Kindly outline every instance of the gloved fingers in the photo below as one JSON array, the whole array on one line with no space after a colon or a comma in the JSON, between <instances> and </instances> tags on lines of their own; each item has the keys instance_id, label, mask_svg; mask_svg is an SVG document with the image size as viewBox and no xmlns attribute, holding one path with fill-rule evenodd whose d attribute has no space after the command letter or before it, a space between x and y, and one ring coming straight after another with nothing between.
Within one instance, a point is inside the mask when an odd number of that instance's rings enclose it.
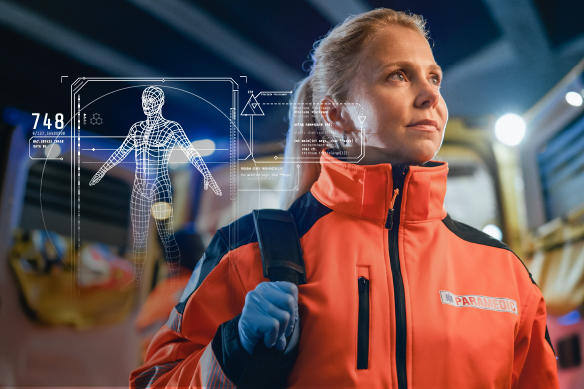
<instances>
[{"instance_id":1,"label":"gloved fingers","mask_svg":"<svg viewBox=\"0 0 584 389\"><path fill-rule=\"evenodd\" d=\"M293 297L293 301L288 297L283 303L287 305L285 307L279 306L285 309L292 314L292 319L286 329L285 333L286 337L290 336L299 318L298 307L298 288L296 284L290 282L284 281L279 281L271 283Z\"/></svg>"},{"instance_id":2,"label":"gloved fingers","mask_svg":"<svg viewBox=\"0 0 584 389\"><path fill-rule=\"evenodd\" d=\"M262 291L262 292L275 290L279 290L285 293L290 294L297 300L298 298L298 287L293 283L286 281L276 281L272 282L268 281L269 282L262 282L257 285L255 289L257 291Z\"/></svg>"},{"instance_id":3,"label":"gloved fingers","mask_svg":"<svg viewBox=\"0 0 584 389\"><path fill-rule=\"evenodd\" d=\"M298 313L297 307L296 310L296 314L292 316L285 331L285 337L289 337L292 333L294 329L297 324L299 317L297 311Z\"/></svg>"},{"instance_id":4,"label":"gloved fingers","mask_svg":"<svg viewBox=\"0 0 584 389\"><path fill-rule=\"evenodd\" d=\"M290 333L288 329L294 321L294 319L290 313L277 307L277 306L266 300L265 301L261 308L267 316L276 320L278 324L278 327L276 331L276 338L278 339L286 333Z\"/></svg>"},{"instance_id":5,"label":"gloved fingers","mask_svg":"<svg viewBox=\"0 0 584 389\"><path fill-rule=\"evenodd\" d=\"M276 344L276 348L281 351L285 349L286 345L286 338L283 336L279 338Z\"/></svg>"},{"instance_id":6,"label":"gloved fingers","mask_svg":"<svg viewBox=\"0 0 584 389\"><path fill-rule=\"evenodd\" d=\"M271 342L267 347L272 347L278 339L284 335L289 333L294 328L289 328L294 323L294 319L290 313L277 307L262 295L257 289L249 292L246 298L246 303L243 310L248 310L245 317L251 317L255 322L257 319L257 324L256 329L259 330L259 336L264 335L265 342L268 335ZM278 323L276 328L274 322Z\"/></svg>"},{"instance_id":7,"label":"gloved fingers","mask_svg":"<svg viewBox=\"0 0 584 389\"><path fill-rule=\"evenodd\" d=\"M285 352L289 352L291 350L298 344L299 340L300 328L300 323L299 325L300 320L298 319L294 325L293 327L293 331L290 335L290 336L286 338L287 343L285 346Z\"/></svg>"},{"instance_id":8,"label":"gloved fingers","mask_svg":"<svg viewBox=\"0 0 584 389\"><path fill-rule=\"evenodd\" d=\"M257 292L260 294L267 300L279 308L286 311L293 317L297 314L298 304L297 297L292 293L287 292L288 289L283 290L276 283L272 282L270 283L266 283L266 286L257 289Z\"/></svg>"},{"instance_id":9,"label":"gloved fingers","mask_svg":"<svg viewBox=\"0 0 584 389\"><path fill-rule=\"evenodd\" d=\"M249 325L249 323L245 320L239 320L238 326L238 330L241 342L244 347L249 354L253 354L253 348L263 336L263 334L258 334L255 328Z\"/></svg>"},{"instance_id":10,"label":"gloved fingers","mask_svg":"<svg viewBox=\"0 0 584 389\"><path fill-rule=\"evenodd\" d=\"M298 299L298 289L297 285L291 282L285 281L276 281L270 283L276 286L284 292L292 294L295 300L297 301Z\"/></svg>"},{"instance_id":11,"label":"gloved fingers","mask_svg":"<svg viewBox=\"0 0 584 389\"><path fill-rule=\"evenodd\" d=\"M267 348L272 348L276 343L279 337L278 335L280 326L279 322L274 318L268 317L264 317L262 321L263 321L262 326L264 330L264 343Z\"/></svg>"},{"instance_id":12,"label":"gloved fingers","mask_svg":"<svg viewBox=\"0 0 584 389\"><path fill-rule=\"evenodd\" d=\"M293 334L299 320L298 313L298 289L296 285L289 282L280 281L276 282L263 282L247 294L239 325L240 339L244 347L250 354L256 344L261 341L269 348L275 347L280 350L285 350L288 338Z\"/></svg>"},{"instance_id":13,"label":"gloved fingers","mask_svg":"<svg viewBox=\"0 0 584 389\"><path fill-rule=\"evenodd\" d=\"M295 284L284 282L270 282L260 287L256 288L257 292L268 301L277 307L287 312L290 316L290 318L282 329L286 337L290 335L298 318L298 301L294 294L288 293L288 291L297 292L297 288ZM279 284L288 284L282 289Z\"/></svg>"},{"instance_id":14,"label":"gloved fingers","mask_svg":"<svg viewBox=\"0 0 584 389\"><path fill-rule=\"evenodd\" d=\"M258 309L258 305L256 301L258 297L250 292L246 296L244 305L239 323L240 331L241 335L249 341L251 345L255 345L263 336L263 332L261 332L256 322Z\"/></svg>"}]
</instances>

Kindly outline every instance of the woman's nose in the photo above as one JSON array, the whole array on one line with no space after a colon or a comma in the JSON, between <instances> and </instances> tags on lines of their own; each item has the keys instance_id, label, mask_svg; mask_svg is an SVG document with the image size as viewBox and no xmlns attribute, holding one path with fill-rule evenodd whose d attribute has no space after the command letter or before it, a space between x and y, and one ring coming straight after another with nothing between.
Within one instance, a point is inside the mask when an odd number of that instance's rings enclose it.
<instances>
[{"instance_id":1,"label":"woman's nose","mask_svg":"<svg viewBox=\"0 0 584 389\"><path fill-rule=\"evenodd\" d=\"M432 85L429 81L422 81L421 85L415 100L415 106L420 108L424 108L433 107L438 104L440 93L439 89L436 85Z\"/></svg>"}]
</instances>

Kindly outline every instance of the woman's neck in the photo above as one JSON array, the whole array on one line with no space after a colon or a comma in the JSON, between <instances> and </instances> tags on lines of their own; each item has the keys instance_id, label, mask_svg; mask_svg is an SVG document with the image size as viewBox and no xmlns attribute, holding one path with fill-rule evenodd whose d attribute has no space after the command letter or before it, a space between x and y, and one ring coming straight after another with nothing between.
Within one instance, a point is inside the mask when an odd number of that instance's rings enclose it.
<instances>
[{"instance_id":1,"label":"woman's neck","mask_svg":"<svg viewBox=\"0 0 584 389\"><path fill-rule=\"evenodd\" d=\"M383 149L369 147L361 149L361 147L342 147L342 149L337 148L332 150L331 154L341 160L354 163L360 165L371 165L387 163L394 165L400 164L415 165L423 165L424 162L409 160L399 156L390 155ZM338 158L337 155L343 156Z\"/></svg>"}]
</instances>

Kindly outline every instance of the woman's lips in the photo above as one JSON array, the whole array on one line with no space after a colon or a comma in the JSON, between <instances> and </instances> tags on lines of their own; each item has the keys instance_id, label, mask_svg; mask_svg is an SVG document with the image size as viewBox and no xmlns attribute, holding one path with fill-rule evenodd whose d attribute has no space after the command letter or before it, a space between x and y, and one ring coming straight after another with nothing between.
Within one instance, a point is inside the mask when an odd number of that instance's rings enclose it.
<instances>
[{"instance_id":1,"label":"woman's lips","mask_svg":"<svg viewBox=\"0 0 584 389\"><path fill-rule=\"evenodd\" d=\"M427 124L417 124L413 125L410 125L406 127L416 130L430 132L437 132L438 130L436 126Z\"/></svg>"}]
</instances>

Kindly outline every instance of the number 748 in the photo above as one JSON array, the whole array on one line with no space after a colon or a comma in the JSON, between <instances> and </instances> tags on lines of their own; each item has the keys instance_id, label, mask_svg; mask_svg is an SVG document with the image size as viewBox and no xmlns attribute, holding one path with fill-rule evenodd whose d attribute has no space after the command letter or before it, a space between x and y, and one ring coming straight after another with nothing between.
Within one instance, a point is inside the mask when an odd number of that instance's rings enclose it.
<instances>
[{"instance_id":1,"label":"number 748","mask_svg":"<svg viewBox=\"0 0 584 389\"><path fill-rule=\"evenodd\" d=\"M64 115L61 113L57 113L55 116L55 128L58 129L63 129L64 125ZM43 126L49 129L52 127L52 123L51 118L50 118L48 113L44 113ZM34 127L33 125L33 130L37 129L37 127L41 114L42 113L32 113L32 114L35 118Z\"/></svg>"}]
</instances>

